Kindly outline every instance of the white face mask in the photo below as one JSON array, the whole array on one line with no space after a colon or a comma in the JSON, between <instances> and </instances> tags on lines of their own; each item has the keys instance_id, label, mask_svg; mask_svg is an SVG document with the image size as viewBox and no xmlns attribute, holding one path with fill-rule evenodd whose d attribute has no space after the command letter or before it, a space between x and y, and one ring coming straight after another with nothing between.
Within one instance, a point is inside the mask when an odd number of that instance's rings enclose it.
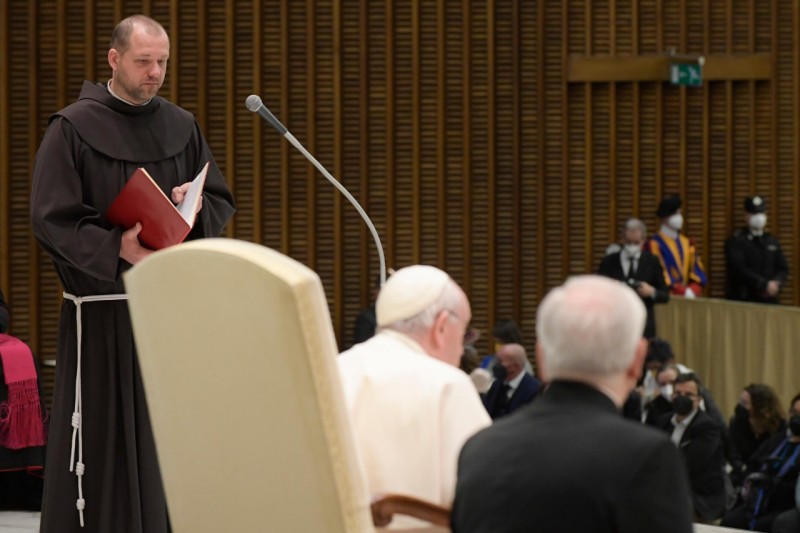
<instances>
[{"instance_id":1,"label":"white face mask","mask_svg":"<svg viewBox=\"0 0 800 533\"><path fill-rule=\"evenodd\" d=\"M625 253L630 257L634 257L638 255L641 251L641 246L637 244L625 244L624 249Z\"/></svg>"},{"instance_id":2,"label":"white face mask","mask_svg":"<svg viewBox=\"0 0 800 533\"><path fill-rule=\"evenodd\" d=\"M663 398L671 402L672 400L673 389L673 385L672 384L669 384L665 385L660 388L660 392Z\"/></svg>"},{"instance_id":3,"label":"white face mask","mask_svg":"<svg viewBox=\"0 0 800 533\"><path fill-rule=\"evenodd\" d=\"M754 230L759 231L763 230L765 226L767 221L767 217L765 213L757 213L750 216L749 224L750 228Z\"/></svg>"},{"instance_id":4,"label":"white face mask","mask_svg":"<svg viewBox=\"0 0 800 533\"><path fill-rule=\"evenodd\" d=\"M676 231L681 231L684 221L682 214L677 213L668 218L667 225Z\"/></svg>"}]
</instances>

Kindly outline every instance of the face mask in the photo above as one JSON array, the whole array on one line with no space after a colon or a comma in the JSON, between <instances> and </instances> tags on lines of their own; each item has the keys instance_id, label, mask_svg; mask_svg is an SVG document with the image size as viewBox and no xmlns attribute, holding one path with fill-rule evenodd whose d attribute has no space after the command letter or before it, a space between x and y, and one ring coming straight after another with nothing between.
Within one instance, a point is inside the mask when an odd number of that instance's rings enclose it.
<instances>
[{"instance_id":1,"label":"face mask","mask_svg":"<svg viewBox=\"0 0 800 533\"><path fill-rule=\"evenodd\" d=\"M662 386L660 390L662 397L666 400L671 402L671 400L673 392L673 388L672 384L669 384Z\"/></svg>"},{"instance_id":2,"label":"face mask","mask_svg":"<svg viewBox=\"0 0 800 533\"><path fill-rule=\"evenodd\" d=\"M667 225L676 231L681 231L684 221L682 214L677 213L668 218Z\"/></svg>"},{"instance_id":3,"label":"face mask","mask_svg":"<svg viewBox=\"0 0 800 533\"><path fill-rule=\"evenodd\" d=\"M641 246L636 244L626 244L624 247L625 252L629 257L633 257L637 255L641 252Z\"/></svg>"},{"instance_id":4,"label":"face mask","mask_svg":"<svg viewBox=\"0 0 800 533\"><path fill-rule=\"evenodd\" d=\"M750 216L749 224L750 228L757 231L763 230L767 222L767 218L766 214L762 213L754 214Z\"/></svg>"},{"instance_id":5,"label":"face mask","mask_svg":"<svg viewBox=\"0 0 800 533\"><path fill-rule=\"evenodd\" d=\"M673 407L676 414L683 416L687 415L691 412L694 407L692 399L686 396L679 396L673 399Z\"/></svg>"},{"instance_id":6,"label":"face mask","mask_svg":"<svg viewBox=\"0 0 800 533\"><path fill-rule=\"evenodd\" d=\"M741 420L745 420L743 421L749 420L749 411L745 407L740 404L738 404L735 409L735 413L734 414L735 418Z\"/></svg>"},{"instance_id":7,"label":"face mask","mask_svg":"<svg viewBox=\"0 0 800 533\"><path fill-rule=\"evenodd\" d=\"M789 418L788 424L788 428L790 432L793 436L800 436L800 415L794 415Z\"/></svg>"},{"instance_id":8,"label":"face mask","mask_svg":"<svg viewBox=\"0 0 800 533\"><path fill-rule=\"evenodd\" d=\"M507 370L499 361L494 364L492 368L493 377L500 381L504 381L507 376Z\"/></svg>"}]
</instances>

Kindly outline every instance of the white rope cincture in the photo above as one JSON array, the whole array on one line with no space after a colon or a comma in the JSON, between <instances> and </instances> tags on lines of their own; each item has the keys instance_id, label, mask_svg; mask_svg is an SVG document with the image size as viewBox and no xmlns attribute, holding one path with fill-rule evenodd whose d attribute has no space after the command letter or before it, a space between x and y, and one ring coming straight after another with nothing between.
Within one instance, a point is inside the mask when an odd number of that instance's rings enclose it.
<instances>
[{"instance_id":1,"label":"white rope cincture","mask_svg":"<svg viewBox=\"0 0 800 533\"><path fill-rule=\"evenodd\" d=\"M113 294L78 297L63 291L63 297L75 303L76 307L77 358L75 385L75 397L74 408L71 420L72 432L70 462L70 473L74 470L77 477L78 491L78 498L76 502L76 507L79 513L80 526L84 528L84 518L83 511L86 503L83 496L82 481L86 466L83 462L82 431L82 395L81 378L82 344L82 304L86 302L128 300L127 294ZM75 461L76 441L78 454L77 461Z\"/></svg>"}]
</instances>

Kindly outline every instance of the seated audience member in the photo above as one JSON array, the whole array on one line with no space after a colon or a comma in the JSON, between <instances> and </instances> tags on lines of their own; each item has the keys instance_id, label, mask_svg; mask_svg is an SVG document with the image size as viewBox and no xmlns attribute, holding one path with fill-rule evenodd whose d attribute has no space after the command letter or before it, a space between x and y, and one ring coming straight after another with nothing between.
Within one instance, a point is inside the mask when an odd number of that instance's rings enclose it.
<instances>
[{"instance_id":1,"label":"seated audience member","mask_svg":"<svg viewBox=\"0 0 800 533\"><path fill-rule=\"evenodd\" d=\"M548 293L537 310L537 366L543 381L550 384L530 406L478 433L466 443L459 459L458 482L452 516L453 532L545 532L690 533L692 514L688 483L678 450L662 432L624 419L619 411L641 374L647 341L641 337L646 311L640 299L632 291L617 282L598 276L579 276Z\"/></svg>"},{"instance_id":2,"label":"seated audience member","mask_svg":"<svg viewBox=\"0 0 800 533\"><path fill-rule=\"evenodd\" d=\"M707 283L707 277L693 241L680 233L684 223L684 219L681 210L681 200L678 195L666 196L660 203L656 214L661 220L661 226L658 232L652 236L647 245L647 249L660 260L665 277L665 282L672 294L690 297L700 296L703 288Z\"/></svg>"},{"instance_id":3,"label":"seated audience member","mask_svg":"<svg viewBox=\"0 0 800 533\"><path fill-rule=\"evenodd\" d=\"M666 303L669 299L669 291L666 285L663 271L658 259L648 251L642 248L647 236L646 227L642 221L633 217L626 222L624 234L624 248L620 251L603 257L597 273L628 284L640 297L645 305L647 312L647 317L644 332L645 338L654 338L656 333L656 326L654 312L654 303Z\"/></svg>"},{"instance_id":4,"label":"seated audience member","mask_svg":"<svg viewBox=\"0 0 800 533\"><path fill-rule=\"evenodd\" d=\"M0 333L5 333L8 331L10 318L8 308L3 295L2 291L0 289Z\"/></svg>"},{"instance_id":5,"label":"seated audience member","mask_svg":"<svg viewBox=\"0 0 800 533\"><path fill-rule=\"evenodd\" d=\"M722 521L721 526L765 532L776 531L772 524L780 516L779 528L785 527L792 519L792 513L786 515L787 511L796 510L798 477L800 470L800 394L793 398L789 411L788 431L772 434L753 454L746 472L746 476L737 505L726 514Z\"/></svg>"},{"instance_id":6,"label":"seated audience member","mask_svg":"<svg viewBox=\"0 0 800 533\"><path fill-rule=\"evenodd\" d=\"M673 442L682 452L689 476L695 515L699 522L710 523L720 518L725 511L726 495L722 433L718 424L707 414L699 409L701 385L695 373L680 374L674 381L672 401L674 412L663 415L658 422L659 426L670 434Z\"/></svg>"},{"instance_id":7,"label":"seated audience member","mask_svg":"<svg viewBox=\"0 0 800 533\"><path fill-rule=\"evenodd\" d=\"M527 359L527 354L523 346L519 344L506 344L501 347L497 354L497 361L493 367L494 381L483 399L484 404L492 419L496 419L513 412L532 401L540 391L541 385L540 381L525 371L525 363Z\"/></svg>"},{"instance_id":8,"label":"seated audience member","mask_svg":"<svg viewBox=\"0 0 800 533\"><path fill-rule=\"evenodd\" d=\"M467 374L469 374L474 370L480 366L480 358L477 350L472 344L465 344L463 353L460 359L459 366L460 369Z\"/></svg>"},{"instance_id":9,"label":"seated audience member","mask_svg":"<svg viewBox=\"0 0 800 533\"><path fill-rule=\"evenodd\" d=\"M41 476L44 464L46 436L46 414L37 359L26 343L10 335L0 332L0 510L39 510L41 506L43 484ZM1 310L6 310L0 293Z\"/></svg>"},{"instance_id":10,"label":"seated audience member","mask_svg":"<svg viewBox=\"0 0 800 533\"><path fill-rule=\"evenodd\" d=\"M671 364L659 369L656 378L659 394L647 405L645 423L656 425L658 418L663 415L673 411L672 401L674 384L677 378L681 374L691 373L692 371L683 365ZM724 418L710 391L701 385L699 409L707 413L717 425L723 434L723 441L727 440L727 426Z\"/></svg>"},{"instance_id":11,"label":"seated audience member","mask_svg":"<svg viewBox=\"0 0 800 533\"><path fill-rule=\"evenodd\" d=\"M746 227L739 229L725 243L727 274L726 299L773 304L779 303L779 293L788 276L788 265L778 240L771 234L764 231L767 220L765 201L759 196L746 198L744 203Z\"/></svg>"},{"instance_id":12,"label":"seated audience member","mask_svg":"<svg viewBox=\"0 0 800 533\"><path fill-rule=\"evenodd\" d=\"M481 363L481 367L491 371L497 360L496 355L504 344L523 344L522 338L522 334L517 324L514 320L499 320L492 330L492 334L495 340L494 348L496 353L484 357ZM526 359L525 367L525 371L532 374L532 367Z\"/></svg>"},{"instance_id":13,"label":"seated audience member","mask_svg":"<svg viewBox=\"0 0 800 533\"><path fill-rule=\"evenodd\" d=\"M432 266L417 265L401 269L389 278L378 295L376 306L378 331L374 337L342 353L338 359L345 397L353 429L357 451L362 463L370 492L406 494L446 506L451 506L455 487L458 454L465 440L491 422L469 377L457 367L463 351L464 336L471 318L470 306L466 295L446 273ZM416 527L420 522L400 516L391 523L393 527Z\"/></svg>"},{"instance_id":14,"label":"seated audience member","mask_svg":"<svg viewBox=\"0 0 800 533\"><path fill-rule=\"evenodd\" d=\"M767 384L750 384L744 388L729 424L729 433L730 439L745 466L748 464L757 448L776 433L783 434L786 428L786 424L778 396Z\"/></svg>"},{"instance_id":15,"label":"seated audience member","mask_svg":"<svg viewBox=\"0 0 800 533\"><path fill-rule=\"evenodd\" d=\"M679 373L686 373L692 370L681 364L676 363L674 353L669 342L660 338L655 338L650 340L646 357L644 373L641 383L641 393L646 404L660 395L660 389L656 381L656 376L660 369L671 364L677 366Z\"/></svg>"},{"instance_id":16,"label":"seated audience member","mask_svg":"<svg viewBox=\"0 0 800 533\"><path fill-rule=\"evenodd\" d=\"M357 344L365 341L374 336L376 329L376 322L375 301L380 288L380 276L378 276L376 283L371 292L370 297L371 304L367 307L361 310L357 316L355 321L353 335L353 344Z\"/></svg>"},{"instance_id":17,"label":"seated audience member","mask_svg":"<svg viewBox=\"0 0 800 533\"><path fill-rule=\"evenodd\" d=\"M659 420L662 416L673 412L673 405L672 403L674 382L681 373L679 367L673 363L660 368L657 372L656 377L656 383L658 387L659 394L650 401L645 407L645 423L649 425L657 426Z\"/></svg>"}]
</instances>

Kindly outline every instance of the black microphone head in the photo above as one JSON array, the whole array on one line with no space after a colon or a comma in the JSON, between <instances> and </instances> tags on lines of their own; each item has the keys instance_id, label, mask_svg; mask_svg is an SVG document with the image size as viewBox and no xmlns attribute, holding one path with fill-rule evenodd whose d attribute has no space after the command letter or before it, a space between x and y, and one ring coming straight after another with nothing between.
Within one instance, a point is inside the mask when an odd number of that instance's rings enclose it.
<instances>
[{"instance_id":1,"label":"black microphone head","mask_svg":"<svg viewBox=\"0 0 800 533\"><path fill-rule=\"evenodd\" d=\"M253 94L248 96L246 100L246 108L252 112L257 112L259 108L263 105L261 98L257 95Z\"/></svg>"}]
</instances>

